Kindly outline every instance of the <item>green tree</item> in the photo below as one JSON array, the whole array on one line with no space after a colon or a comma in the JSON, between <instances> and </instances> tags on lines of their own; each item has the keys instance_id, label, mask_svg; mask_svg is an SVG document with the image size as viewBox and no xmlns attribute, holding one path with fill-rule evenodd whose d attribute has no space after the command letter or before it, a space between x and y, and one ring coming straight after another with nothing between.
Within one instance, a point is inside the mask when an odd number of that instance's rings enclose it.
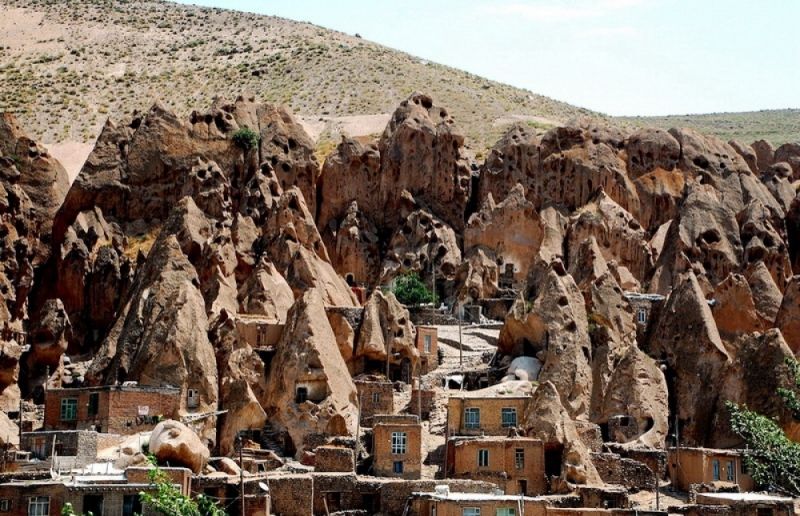
<instances>
[{"instance_id":1,"label":"green tree","mask_svg":"<svg viewBox=\"0 0 800 516\"><path fill-rule=\"evenodd\" d=\"M203 495L199 495L194 499L184 494L175 486L167 475L159 467L154 467L148 473L153 492L140 492L139 496L143 505L166 516L226 516L225 511L209 498Z\"/></svg>"},{"instance_id":2,"label":"green tree","mask_svg":"<svg viewBox=\"0 0 800 516\"><path fill-rule=\"evenodd\" d=\"M410 273L399 276L395 280L393 290L395 296L402 304L414 306L424 303L433 302L435 298L432 292L429 290L416 273Z\"/></svg>"},{"instance_id":3,"label":"green tree","mask_svg":"<svg viewBox=\"0 0 800 516\"><path fill-rule=\"evenodd\" d=\"M787 493L793 496L800 496L800 445L788 438L776 420L749 410L745 407L729 401L725 403L731 414L730 421L732 430L743 439L748 449L743 458L749 473L757 484L768 489ZM800 363L792 358L786 358L786 364L793 382L791 388L779 388L777 393L797 420L800 415Z\"/></svg>"},{"instance_id":4,"label":"green tree","mask_svg":"<svg viewBox=\"0 0 800 516\"><path fill-rule=\"evenodd\" d=\"M68 502L64 504L61 510L61 516L94 516L92 512L89 512L84 515L78 514L74 509L71 503Z\"/></svg>"},{"instance_id":5,"label":"green tree","mask_svg":"<svg viewBox=\"0 0 800 516\"><path fill-rule=\"evenodd\" d=\"M247 151L257 146L259 142L259 135L251 129L247 127L243 127L232 134L232 139L235 144L244 150Z\"/></svg>"}]
</instances>

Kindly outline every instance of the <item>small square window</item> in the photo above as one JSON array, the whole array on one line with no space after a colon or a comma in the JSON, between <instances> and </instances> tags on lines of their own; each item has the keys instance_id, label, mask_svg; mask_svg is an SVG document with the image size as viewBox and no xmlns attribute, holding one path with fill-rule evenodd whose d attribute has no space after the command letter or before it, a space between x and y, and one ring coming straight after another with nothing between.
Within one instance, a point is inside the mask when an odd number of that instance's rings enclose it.
<instances>
[{"instance_id":1,"label":"small square window","mask_svg":"<svg viewBox=\"0 0 800 516\"><path fill-rule=\"evenodd\" d=\"M381 393L379 392L373 392L372 395L372 402L375 403L379 403L381 399Z\"/></svg>"},{"instance_id":2,"label":"small square window","mask_svg":"<svg viewBox=\"0 0 800 516\"><path fill-rule=\"evenodd\" d=\"M489 449L478 449L478 467L488 467L489 463Z\"/></svg>"},{"instance_id":3,"label":"small square window","mask_svg":"<svg viewBox=\"0 0 800 516\"><path fill-rule=\"evenodd\" d=\"M470 429L476 429L480 428L480 409L475 407L465 408L465 428Z\"/></svg>"},{"instance_id":4,"label":"small square window","mask_svg":"<svg viewBox=\"0 0 800 516\"><path fill-rule=\"evenodd\" d=\"M393 464L393 472L396 474L402 474L404 469L404 465L403 461L394 461Z\"/></svg>"},{"instance_id":5,"label":"small square window","mask_svg":"<svg viewBox=\"0 0 800 516\"><path fill-rule=\"evenodd\" d=\"M502 421L501 422L503 428L511 428L517 426L517 414L515 408L503 408L501 412Z\"/></svg>"},{"instance_id":6,"label":"small square window","mask_svg":"<svg viewBox=\"0 0 800 516\"><path fill-rule=\"evenodd\" d=\"M11 500L7 499L0 499L0 512L7 512L11 510Z\"/></svg>"},{"instance_id":7,"label":"small square window","mask_svg":"<svg viewBox=\"0 0 800 516\"><path fill-rule=\"evenodd\" d=\"M62 421L73 421L77 419L77 412L78 400L75 398L65 398L61 400L60 413Z\"/></svg>"},{"instance_id":8,"label":"small square window","mask_svg":"<svg viewBox=\"0 0 800 516\"><path fill-rule=\"evenodd\" d=\"M28 511L28 516L49 516L50 502L50 496L37 496L29 498Z\"/></svg>"}]
</instances>

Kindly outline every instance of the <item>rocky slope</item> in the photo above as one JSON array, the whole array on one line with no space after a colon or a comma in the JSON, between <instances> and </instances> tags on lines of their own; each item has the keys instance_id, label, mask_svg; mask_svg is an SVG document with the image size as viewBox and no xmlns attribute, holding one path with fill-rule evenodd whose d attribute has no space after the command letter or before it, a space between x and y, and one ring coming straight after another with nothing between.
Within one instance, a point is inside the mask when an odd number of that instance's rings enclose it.
<instances>
[{"instance_id":1,"label":"rocky slope","mask_svg":"<svg viewBox=\"0 0 800 516\"><path fill-rule=\"evenodd\" d=\"M794 433L793 420L772 401L774 389L788 379L783 359L798 350L800 247L797 147L729 144L689 129L631 131L586 120L538 134L521 125L509 129L482 163L468 158L456 119L428 95L416 92L398 106L382 135L372 142L344 138L323 165L315 158L312 141L291 111L241 97L232 102L217 98L208 110L183 118L160 103L123 121L107 123L81 173L64 196L63 169L17 129L0 133L3 239L4 326L0 374L3 404L15 404L20 396L37 399L42 383L70 385L133 381L181 388L182 412L208 413L197 429L209 447L229 454L238 429L271 426L298 455L324 443L324 437L354 434L357 402L351 376L374 364L417 365L410 314L390 295L374 289L409 271L433 281L442 300L459 307L503 296L514 300L498 342L502 361L521 356L535 357L543 364L525 431L565 446L564 482L590 482L597 476L584 448L571 436L589 422L606 429L621 412L631 417L632 427L608 437L630 447L662 447L676 415L685 444L720 446L737 444L727 425L725 400L734 400L779 418ZM256 320L280 333L270 344L248 336L239 322ZM85 378L64 370L62 357L89 362ZM364 285L370 294L362 313L349 283ZM243 128L254 130L259 140L252 147L232 137ZM197 407L188 407L188 392L196 393ZM553 420L538 422L538 414L553 414ZM228 411L218 422L213 412Z\"/></svg>"}]
</instances>

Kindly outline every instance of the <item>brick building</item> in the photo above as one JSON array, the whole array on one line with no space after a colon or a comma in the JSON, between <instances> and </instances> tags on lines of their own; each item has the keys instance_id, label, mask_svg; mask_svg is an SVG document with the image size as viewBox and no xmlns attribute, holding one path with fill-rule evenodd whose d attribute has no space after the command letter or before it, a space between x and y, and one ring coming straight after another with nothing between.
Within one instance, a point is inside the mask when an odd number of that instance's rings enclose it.
<instances>
[{"instance_id":1,"label":"brick building","mask_svg":"<svg viewBox=\"0 0 800 516\"><path fill-rule=\"evenodd\" d=\"M751 491L754 487L754 483L751 477L745 473L740 450L726 449L688 448L669 448L667 462L668 472L673 484L680 490L689 491L692 484L708 484L718 482L738 485L740 491Z\"/></svg>"},{"instance_id":2,"label":"brick building","mask_svg":"<svg viewBox=\"0 0 800 516\"><path fill-rule=\"evenodd\" d=\"M670 507L670 512L695 516L707 515L746 516L787 516L795 514L794 502L792 498L759 493L697 493L695 503L676 507Z\"/></svg>"},{"instance_id":3,"label":"brick building","mask_svg":"<svg viewBox=\"0 0 800 516\"><path fill-rule=\"evenodd\" d=\"M353 380L358 392L361 411L361 425L367 427L372 426L372 418L377 414L392 414L394 411L394 393L393 384L382 377L371 375L363 375Z\"/></svg>"},{"instance_id":4,"label":"brick building","mask_svg":"<svg viewBox=\"0 0 800 516\"><path fill-rule=\"evenodd\" d=\"M488 437L453 437L448 442L448 476L455 478L465 478L490 481L498 485L506 494L525 495L531 496L544 494L548 490L545 475L544 448L541 440L524 437L506 437L490 436Z\"/></svg>"},{"instance_id":5,"label":"brick building","mask_svg":"<svg viewBox=\"0 0 800 516\"><path fill-rule=\"evenodd\" d=\"M543 497L536 498L497 494L451 492L444 486L437 486L436 492L414 492L409 500L410 514L422 516L521 516L545 516L548 499Z\"/></svg>"},{"instance_id":6,"label":"brick building","mask_svg":"<svg viewBox=\"0 0 800 516\"><path fill-rule=\"evenodd\" d=\"M430 326L416 326L416 339L415 344L420 356L420 368L421 374L426 374L438 367L438 332L437 328Z\"/></svg>"},{"instance_id":7,"label":"brick building","mask_svg":"<svg viewBox=\"0 0 800 516\"><path fill-rule=\"evenodd\" d=\"M396 477L407 479L419 479L421 475L421 435L422 429L418 416L408 415L376 415L373 419L373 443L374 471L377 476Z\"/></svg>"},{"instance_id":8,"label":"brick building","mask_svg":"<svg viewBox=\"0 0 800 516\"><path fill-rule=\"evenodd\" d=\"M15 481L0 484L0 514L11 516L55 516L61 514L61 508L67 503L71 503L76 513L81 514L91 512L96 515L113 516L133 516L139 514L150 516L156 514L142 507L139 497L139 492L151 490L152 486L146 468L129 468L123 472L105 464L95 464L69 477L50 479ZM182 494L187 495L191 493L191 471L185 468L162 468L162 470L180 490Z\"/></svg>"},{"instance_id":9,"label":"brick building","mask_svg":"<svg viewBox=\"0 0 800 516\"><path fill-rule=\"evenodd\" d=\"M448 406L447 428L449 436L468 435L508 435L509 431L517 426L523 415L525 406L530 397L516 394L504 394L498 390L492 390L491 395L480 392L463 392L450 397Z\"/></svg>"},{"instance_id":10,"label":"brick building","mask_svg":"<svg viewBox=\"0 0 800 516\"><path fill-rule=\"evenodd\" d=\"M120 444L126 436L83 430L58 430L56 431L44 431L26 432L22 434L22 449L29 451L34 458L41 460L50 459L53 453L58 457L57 466L62 467L83 467L97 461L98 451Z\"/></svg>"},{"instance_id":11,"label":"brick building","mask_svg":"<svg viewBox=\"0 0 800 516\"><path fill-rule=\"evenodd\" d=\"M163 418L177 418L180 405L180 389L171 387L158 387L135 385L114 385L97 387L48 389L45 394L44 430L94 430L105 433L131 434L151 429ZM197 400L197 394L190 389L188 396L187 406L191 408L193 399Z\"/></svg>"}]
</instances>

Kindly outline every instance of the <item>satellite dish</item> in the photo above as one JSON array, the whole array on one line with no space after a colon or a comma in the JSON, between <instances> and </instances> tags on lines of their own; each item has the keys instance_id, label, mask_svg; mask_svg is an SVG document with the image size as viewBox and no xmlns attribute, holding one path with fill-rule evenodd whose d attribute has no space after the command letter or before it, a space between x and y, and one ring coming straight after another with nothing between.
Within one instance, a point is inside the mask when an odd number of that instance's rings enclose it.
<instances>
[{"instance_id":1,"label":"satellite dish","mask_svg":"<svg viewBox=\"0 0 800 516\"><path fill-rule=\"evenodd\" d=\"M261 490L265 492L269 492L269 489L267 485L263 482L259 482L258 485Z\"/></svg>"}]
</instances>

